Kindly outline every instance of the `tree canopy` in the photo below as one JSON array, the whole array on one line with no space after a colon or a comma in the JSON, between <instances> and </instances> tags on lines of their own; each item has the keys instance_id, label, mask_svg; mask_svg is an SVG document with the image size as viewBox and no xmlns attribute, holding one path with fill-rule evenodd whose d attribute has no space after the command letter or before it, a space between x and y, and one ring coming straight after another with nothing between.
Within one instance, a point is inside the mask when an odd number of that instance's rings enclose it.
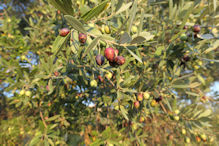
<instances>
[{"instance_id":1,"label":"tree canopy","mask_svg":"<svg viewBox=\"0 0 219 146\"><path fill-rule=\"evenodd\" d=\"M12 0L3 0L0 15L0 143L4 145L107 145L181 145L217 145L219 136L218 93L208 94L213 83L218 81L219 63L219 35L218 30L219 24L217 10L218 1L212 0L140 0L136 1L126 0L46 0L24 0L20 1Z\"/></svg>"}]
</instances>

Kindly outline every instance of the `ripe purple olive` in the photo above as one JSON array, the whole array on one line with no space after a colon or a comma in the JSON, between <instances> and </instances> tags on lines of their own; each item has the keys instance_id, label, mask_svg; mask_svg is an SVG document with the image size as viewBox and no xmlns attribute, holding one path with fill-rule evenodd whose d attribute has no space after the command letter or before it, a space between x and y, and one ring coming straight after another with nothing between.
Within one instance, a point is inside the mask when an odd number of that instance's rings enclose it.
<instances>
[{"instance_id":1,"label":"ripe purple olive","mask_svg":"<svg viewBox=\"0 0 219 146\"><path fill-rule=\"evenodd\" d=\"M110 60L109 62L110 66L115 67L118 65L115 61L111 62Z\"/></svg>"},{"instance_id":2,"label":"ripe purple olive","mask_svg":"<svg viewBox=\"0 0 219 146\"><path fill-rule=\"evenodd\" d=\"M70 31L68 28L62 28L59 33L59 35L63 37L67 36Z\"/></svg>"},{"instance_id":3,"label":"ripe purple olive","mask_svg":"<svg viewBox=\"0 0 219 146\"><path fill-rule=\"evenodd\" d=\"M103 65L105 60L104 56L100 55L97 55L96 58L96 62L99 66Z\"/></svg>"},{"instance_id":4,"label":"ripe purple olive","mask_svg":"<svg viewBox=\"0 0 219 146\"><path fill-rule=\"evenodd\" d=\"M183 61L186 62L187 62L191 59L190 58L188 55L184 55L183 57Z\"/></svg>"},{"instance_id":5,"label":"ripe purple olive","mask_svg":"<svg viewBox=\"0 0 219 146\"><path fill-rule=\"evenodd\" d=\"M79 34L78 38L79 36L79 41L81 44L85 44L85 43L87 39L87 35L83 33L79 33Z\"/></svg>"},{"instance_id":6,"label":"ripe purple olive","mask_svg":"<svg viewBox=\"0 0 219 146\"><path fill-rule=\"evenodd\" d=\"M115 52L113 48L106 48L104 52L105 56L106 57L108 61L113 62L114 60Z\"/></svg>"},{"instance_id":7,"label":"ripe purple olive","mask_svg":"<svg viewBox=\"0 0 219 146\"><path fill-rule=\"evenodd\" d=\"M163 97L161 96L157 97L159 98L155 98L155 100L157 103L161 101L162 101Z\"/></svg>"},{"instance_id":8,"label":"ripe purple olive","mask_svg":"<svg viewBox=\"0 0 219 146\"><path fill-rule=\"evenodd\" d=\"M118 56L115 58L115 62L119 65L123 65L125 62L125 58L122 56Z\"/></svg>"},{"instance_id":9,"label":"ripe purple olive","mask_svg":"<svg viewBox=\"0 0 219 146\"><path fill-rule=\"evenodd\" d=\"M186 25L182 28L186 30L187 28L188 30L188 26Z\"/></svg>"},{"instance_id":10,"label":"ripe purple olive","mask_svg":"<svg viewBox=\"0 0 219 146\"><path fill-rule=\"evenodd\" d=\"M193 31L197 33L199 33L201 29L199 25L194 25L193 27Z\"/></svg>"}]
</instances>

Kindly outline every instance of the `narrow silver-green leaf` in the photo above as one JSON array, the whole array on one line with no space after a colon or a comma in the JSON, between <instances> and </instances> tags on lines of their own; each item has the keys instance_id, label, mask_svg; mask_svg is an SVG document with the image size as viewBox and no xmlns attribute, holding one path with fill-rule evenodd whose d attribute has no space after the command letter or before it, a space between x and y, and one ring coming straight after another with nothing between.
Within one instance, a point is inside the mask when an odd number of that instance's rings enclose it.
<instances>
[{"instance_id":1,"label":"narrow silver-green leaf","mask_svg":"<svg viewBox=\"0 0 219 146\"><path fill-rule=\"evenodd\" d=\"M120 39L120 42L121 44L128 43L131 41L131 38L127 32L124 32L124 35L123 33Z\"/></svg>"},{"instance_id":2,"label":"narrow silver-green leaf","mask_svg":"<svg viewBox=\"0 0 219 146\"><path fill-rule=\"evenodd\" d=\"M49 0L49 3L55 7L55 8L59 10L66 15L73 15L74 13L74 11L72 7L72 1L70 0Z\"/></svg>"},{"instance_id":3,"label":"narrow silver-green leaf","mask_svg":"<svg viewBox=\"0 0 219 146\"><path fill-rule=\"evenodd\" d=\"M213 0L213 7L215 13L217 8L217 4L216 0Z\"/></svg>"},{"instance_id":4,"label":"narrow silver-green leaf","mask_svg":"<svg viewBox=\"0 0 219 146\"><path fill-rule=\"evenodd\" d=\"M61 116L60 115L56 115L54 116L53 116L49 118L46 120L47 122L56 120L57 119Z\"/></svg>"},{"instance_id":5,"label":"narrow silver-green leaf","mask_svg":"<svg viewBox=\"0 0 219 146\"><path fill-rule=\"evenodd\" d=\"M126 120L130 120L129 119L127 115L128 113L123 106L120 106L120 109L122 114Z\"/></svg>"},{"instance_id":6,"label":"narrow silver-green leaf","mask_svg":"<svg viewBox=\"0 0 219 146\"><path fill-rule=\"evenodd\" d=\"M68 15L66 15L64 16L68 23L76 30L83 33L87 33L86 32L81 22L72 16Z\"/></svg>"},{"instance_id":7,"label":"narrow silver-green leaf","mask_svg":"<svg viewBox=\"0 0 219 146\"><path fill-rule=\"evenodd\" d=\"M119 0L116 6L115 12L116 11L117 12L121 7L124 1L125 0Z\"/></svg>"},{"instance_id":8,"label":"narrow silver-green leaf","mask_svg":"<svg viewBox=\"0 0 219 146\"><path fill-rule=\"evenodd\" d=\"M200 95L196 93L192 92L186 91L186 94L199 97Z\"/></svg>"},{"instance_id":9,"label":"narrow silver-green leaf","mask_svg":"<svg viewBox=\"0 0 219 146\"><path fill-rule=\"evenodd\" d=\"M218 48L219 46L219 40L215 41L217 42L213 42L215 43L211 45L213 46L204 51L205 55L206 54Z\"/></svg>"},{"instance_id":10,"label":"narrow silver-green leaf","mask_svg":"<svg viewBox=\"0 0 219 146\"><path fill-rule=\"evenodd\" d=\"M123 12L129 8L130 8L130 7L132 4L132 2L130 2L126 4L121 7L116 13L116 15L122 12Z\"/></svg>"},{"instance_id":11,"label":"narrow silver-green leaf","mask_svg":"<svg viewBox=\"0 0 219 146\"><path fill-rule=\"evenodd\" d=\"M90 20L94 17L96 16L97 17L100 13L104 11L105 7L107 6L108 0L106 0L97 6L93 8L82 16L82 19L86 22Z\"/></svg>"},{"instance_id":12,"label":"narrow silver-green leaf","mask_svg":"<svg viewBox=\"0 0 219 146\"><path fill-rule=\"evenodd\" d=\"M198 35L198 38L207 40L216 38L211 34L204 34L202 35Z\"/></svg>"},{"instance_id":13,"label":"narrow silver-green leaf","mask_svg":"<svg viewBox=\"0 0 219 146\"><path fill-rule=\"evenodd\" d=\"M58 36L57 37L53 43L52 48L52 53L57 54L64 45L68 38L69 38L70 34L70 32L66 37Z\"/></svg>"},{"instance_id":14,"label":"narrow silver-green leaf","mask_svg":"<svg viewBox=\"0 0 219 146\"><path fill-rule=\"evenodd\" d=\"M131 15L129 19L128 33L130 33L133 22L136 17L137 7L137 1L134 1L131 11Z\"/></svg>"},{"instance_id":15,"label":"narrow silver-green leaf","mask_svg":"<svg viewBox=\"0 0 219 146\"><path fill-rule=\"evenodd\" d=\"M196 82L195 82L191 84L188 84L184 85L186 84L178 85L172 85L172 88L194 88L200 85L200 83Z\"/></svg>"},{"instance_id":16,"label":"narrow silver-green leaf","mask_svg":"<svg viewBox=\"0 0 219 146\"><path fill-rule=\"evenodd\" d=\"M90 44L87 48L85 52L82 57L82 58L86 56L88 52L96 46L98 42L101 37L100 36L96 38L90 43Z\"/></svg>"},{"instance_id":17,"label":"narrow silver-green leaf","mask_svg":"<svg viewBox=\"0 0 219 146\"><path fill-rule=\"evenodd\" d=\"M142 63L142 61L140 57L139 57L129 49L126 47L125 47L132 56L137 60Z\"/></svg>"},{"instance_id":18,"label":"narrow silver-green leaf","mask_svg":"<svg viewBox=\"0 0 219 146\"><path fill-rule=\"evenodd\" d=\"M141 33L143 28L144 14L144 9L141 10L140 22L139 27L138 36L140 33L140 31Z\"/></svg>"},{"instance_id":19,"label":"narrow silver-green leaf","mask_svg":"<svg viewBox=\"0 0 219 146\"><path fill-rule=\"evenodd\" d=\"M141 36L138 36L136 37L132 40L130 44L136 44L144 42L146 39L145 38Z\"/></svg>"}]
</instances>

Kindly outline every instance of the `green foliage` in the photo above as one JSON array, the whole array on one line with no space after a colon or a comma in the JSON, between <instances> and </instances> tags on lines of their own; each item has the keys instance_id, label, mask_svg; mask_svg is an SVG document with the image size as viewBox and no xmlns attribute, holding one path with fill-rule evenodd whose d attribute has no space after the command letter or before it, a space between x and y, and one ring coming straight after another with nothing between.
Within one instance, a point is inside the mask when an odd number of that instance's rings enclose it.
<instances>
[{"instance_id":1,"label":"green foliage","mask_svg":"<svg viewBox=\"0 0 219 146\"><path fill-rule=\"evenodd\" d=\"M0 132L0 143L4 145L116 145L184 145L189 142L193 145L216 145L218 141L218 94L207 96L212 83L218 80L218 32L216 28L218 24L216 12L216 1L195 0L197 1L183 0L178 1L172 0L149 1L141 0L137 1L93 0L88 1L80 0L76 1L66 0L39 0L39 2L30 2L25 9L22 17L13 17L14 10L9 1L4 3L7 7L0 18ZM104 57L104 50L109 47L119 50L119 56L125 57L125 64L113 66L105 58L105 63L101 66L96 65L95 56L100 54ZM60 29L65 27L71 29L70 33L64 37L58 35ZM87 34L87 40L85 44L81 44L79 40L79 33ZM202 27L199 33L193 32L193 27L196 23ZM147 93L145 97L141 100L137 97L139 93ZM133 105L139 99L140 107Z\"/></svg>"}]
</instances>

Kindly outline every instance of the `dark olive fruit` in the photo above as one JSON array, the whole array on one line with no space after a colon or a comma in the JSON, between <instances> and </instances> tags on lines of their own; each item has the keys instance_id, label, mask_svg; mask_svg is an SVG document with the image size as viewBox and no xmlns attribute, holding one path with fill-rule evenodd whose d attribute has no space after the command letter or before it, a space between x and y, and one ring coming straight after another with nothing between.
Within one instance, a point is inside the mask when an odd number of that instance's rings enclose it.
<instances>
[{"instance_id":1,"label":"dark olive fruit","mask_svg":"<svg viewBox=\"0 0 219 146\"><path fill-rule=\"evenodd\" d=\"M190 58L188 55L184 55L183 57L183 61L187 62L188 60L189 62Z\"/></svg>"},{"instance_id":2,"label":"dark olive fruit","mask_svg":"<svg viewBox=\"0 0 219 146\"><path fill-rule=\"evenodd\" d=\"M111 62L110 60L109 62L110 66L115 67L118 65L115 61Z\"/></svg>"},{"instance_id":3,"label":"dark olive fruit","mask_svg":"<svg viewBox=\"0 0 219 146\"><path fill-rule=\"evenodd\" d=\"M100 55L97 55L96 58L96 63L100 66L104 64L105 60L104 56Z\"/></svg>"},{"instance_id":4,"label":"dark olive fruit","mask_svg":"<svg viewBox=\"0 0 219 146\"><path fill-rule=\"evenodd\" d=\"M79 33L79 37L78 35L79 39L79 41L81 44L85 44L87 39L87 35L83 33Z\"/></svg>"},{"instance_id":5,"label":"dark olive fruit","mask_svg":"<svg viewBox=\"0 0 219 146\"><path fill-rule=\"evenodd\" d=\"M163 97L161 96L157 97L159 98L155 98L155 101L158 102L162 101Z\"/></svg>"},{"instance_id":6,"label":"dark olive fruit","mask_svg":"<svg viewBox=\"0 0 219 146\"><path fill-rule=\"evenodd\" d=\"M197 33L199 33L201 29L199 25L194 25L193 27L193 31Z\"/></svg>"},{"instance_id":7,"label":"dark olive fruit","mask_svg":"<svg viewBox=\"0 0 219 146\"><path fill-rule=\"evenodd\" d=\"M188 29L188 26L186 25L182 28L184 29Z\"/></svg>"},{"instance_id":8,"label":"dark olive fruit","mask_svg":"<svg viewBox=\"0 0 219 146\"><path fill-rule=\"evenodd\" d=\"M104 52L105 56L106 57L108 61L113 62L114 61L115 53L114 49L112 48L106 48Z\"/></svg>"},{"instance_id":9,"label":"dark olive fruit","mask_svg":"<svg viewBox=\"0 0 219 146\"><path fill-rule=\"evenodd\" d=\"M70 31L68 28L62 28L59 33L59 35L63 37L67 36Z\"/></svg>"},{"instance_id":10,"label":"dark olive fruit","mask_svg":"<svg viewBox=\"0 0 219 146\"><path fill-rule=\"evenodd\" d=\"M122 56L118 56L115 58L115 62L119 65L123 65L125 62L125 58Z\"/></svg>"}]
</instances>

